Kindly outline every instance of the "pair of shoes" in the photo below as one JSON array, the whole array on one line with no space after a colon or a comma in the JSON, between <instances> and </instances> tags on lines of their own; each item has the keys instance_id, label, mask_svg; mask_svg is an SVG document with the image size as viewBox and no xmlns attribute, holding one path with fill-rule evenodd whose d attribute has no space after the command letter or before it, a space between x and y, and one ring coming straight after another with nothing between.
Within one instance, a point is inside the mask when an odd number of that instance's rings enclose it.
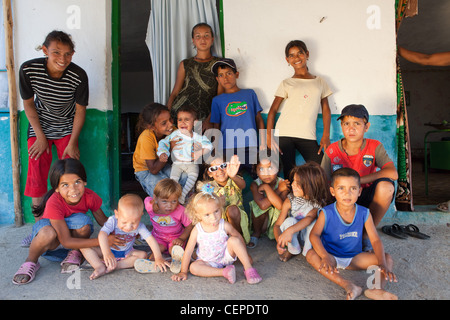
<instances>
[{"instance_id":1,"label":"pair of shoes","mask_svg":"<svg viewBox=\"0 0 450 320\"><path fill-rule=\"evenodd\" d=\"M258 243L259 239L258 237L251 236L250 239L249 243L247 245L248 248L251 249L256 247Z\"/></svg>"},{"instance_id":2,"label":"pair of shoes","mask_svg":"<svg viewBox=\"0 0 450 320\"><path fill-rule=\"evenodd\" d=\"M256 284L262 281L262 278L258 273L255 268L250 268L246 270L245 269L244 273L249 284Z\"/></svg>"},{"instance_id":3,"label":"pair of shoes","mask_svg":"<svg viewBox=\"0 0 450 320\"><path fill-rule=\"evenodd\" d=\"M23 263L15 274L13 278L12 282L17 285L21 285L30 283L35 277L36 274L40 267L39 261L35 263L31 262L26 262L24 263ZM30 277L28 281L24 282L25 283L15 281L14 279L17 275L27 275Z\"/></svg>"},{"instance_id":4,"label":"pair of shoes","mask_svg":"<svg viewBox=\"0 0 450 320\"><path fill-rule=\"evenodd\" d=\"M390 226L389 225L383 226L381 230L386 234L387 234L399 239L407 239L408 237L409 236L421 239L428 239L431 237L421 232L420 232L418 227L414 225L410 224L406 226L395 224L394 224Z\"/></svg>"}]
</instances>

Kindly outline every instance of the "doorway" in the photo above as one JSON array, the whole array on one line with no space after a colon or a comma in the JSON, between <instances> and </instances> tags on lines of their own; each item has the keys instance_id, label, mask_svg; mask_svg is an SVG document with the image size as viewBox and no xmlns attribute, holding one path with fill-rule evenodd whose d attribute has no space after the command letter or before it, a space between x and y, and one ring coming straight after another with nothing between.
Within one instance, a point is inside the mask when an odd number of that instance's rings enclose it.
<instances>
[{"instance_id":1,"label":"doorway","mask_svg":"<svg viewBox=\"0 0 450 320\"><path fill-rule=\"evenodd\" d=\"M450 67L440 67L424 66L412 63L400 57L400 62L405 93L410 131L410 138L412 165L412 188L414 205L430 205L434 206L450 199L450 171L434 169L429 172L428 195L425 194L425 180L424 161L425 157L424 138L427 132L436 129L429 124L438 124L444 121L450 121L450 93L448 89L450 85ZM425 53L430 53L450 51L450 24L448 18L450 14L450 1L419 1L418 15L403 20L398 33L398 45L410 50ZM449 133L437 133L432 136L433 140L437 140L449 138Z\"/></svg>"},{"instance_id":2,"label":"doorway","mask_svg":"<svg viewBox=\"0 0 450 320\"><path fill-rule=\"evenodd\" d=\"M153 75L150 54L145 42L150 12L150 0L134 0L132 1L121 1L120 6L120 108L120 144L121 176L121 194L131 192L145 195L139 183L134 176L134 172L132 158L136 143L138 137L136 133L136 126L139 114L143 106L153 101Z\"/></svg>"}]
</instances>

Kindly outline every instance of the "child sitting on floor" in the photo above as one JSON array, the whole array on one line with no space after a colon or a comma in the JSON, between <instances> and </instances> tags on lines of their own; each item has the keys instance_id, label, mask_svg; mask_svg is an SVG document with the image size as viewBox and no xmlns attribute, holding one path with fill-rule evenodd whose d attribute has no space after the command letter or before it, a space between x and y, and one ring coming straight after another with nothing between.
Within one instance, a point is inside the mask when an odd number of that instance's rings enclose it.
<instances>
[{"instance_id":1,"label":"child sitting on floor","mask_svg":"<svg viewBox=\"0 0 450 320\"><path fill-rule=\"evenodd\" d=\"M136 259L142 259L147 257L147 252L133 249L133 244L136 237L140 235L142 239L146 241L150 247L155 258L155 263L161 271L165 271L169 264L163 258L157 242L145 225L140 221L143 214L144 205L142 200L139 196L132 194L125 194L119 201L117 210L114 210L114 215L109 217L107 221L100 231L98 237L100 247L84 248L80 251L95 270L91 275L89 279L93 280L116 269L132 268ZM114 233L125 241L125 245L117 248L110 247L108 241L108 235Z\"/></svg>"},{"instance_id":2,"label":"child sitting on floor","mask_svg":"<svg viewBox=\"0 0 450 320\"><path fill-rule=\"evenodd\" d=\"M360 175L354 170L347 167L333 171L330 190L331 194L336 198L336 202L327 206L320 211L319 216L310 234L310 239L313 247L306 255L307 261L317 270L327 278L346 290L348 300L355 300L362 292L362 288L343 278L339 273L338 269L363 270L375 265L379 266L380 288L368 288L364 293L368 298L396 300L397 296L383 289L387 280L397 282L396 277L392 271L393 261L390 255L386 254L382 243L378 235L369 209L355 204L361 192ZM362 252L362 238L364 228L373 246L374 252Z\"/></svg>"}]
</instances>

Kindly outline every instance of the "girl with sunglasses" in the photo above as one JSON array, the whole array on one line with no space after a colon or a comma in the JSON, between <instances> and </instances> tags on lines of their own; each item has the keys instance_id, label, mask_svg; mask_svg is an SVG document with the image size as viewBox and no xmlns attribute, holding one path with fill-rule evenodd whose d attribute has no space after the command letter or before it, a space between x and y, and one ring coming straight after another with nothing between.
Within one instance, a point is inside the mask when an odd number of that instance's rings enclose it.
<instances>
[{"instance_id":1,"label":"girl with sunglasses","mask_svg":"<svg viewBox=\"0 0 450 320\"><path fill-rule=\"evenodd\" d=\"M214 159L208 164L206 164L204 175L205 182L201 182L197 184L197 190L201 192L207 183L214 189L213 193L220 197L222 199L225 208L223 218L231 224L243 237L246 244L250 241L249 222L248 216L244 209L243 204L242 190L244 189L246 185L245 181L241 176L237 175L240 165L239 157L235 155L231 157L230 162L224 162L223 159L218 157Z\"/></svg>"}]
</instances>

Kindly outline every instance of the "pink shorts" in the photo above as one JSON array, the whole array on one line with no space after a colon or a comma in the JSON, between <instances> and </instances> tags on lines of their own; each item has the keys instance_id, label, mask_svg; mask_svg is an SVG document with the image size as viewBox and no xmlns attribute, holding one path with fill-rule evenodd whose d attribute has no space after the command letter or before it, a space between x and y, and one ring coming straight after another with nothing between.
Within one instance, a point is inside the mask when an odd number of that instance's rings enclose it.
<instances>
[{"instance_id":1,"label":"pink shorts","mask_svg":"<svg viewBox=\"0 0 450 320\"><path fill-rule=\"evenodd\" d=\"M47 182L49 170L52 163L52 145L54 144L56 148L58 159L61 159L63 153L69 142L71 134L60 139L51 140L53 139L47 139L48 143L50 152L48 154L45 150L42 154L37 160L28 158L28 172L24 195L30 197L42 197L47 191ZM28 140L28 149L33 145L36 140L36 137L30 137ZM70 158L67 155L66 158Z\"/></svg>"},{"instance_id":2,"label":"pink shorts","mask_svg":"<svg viewBox=\"0 0 450 320\"><path fill-rule=\"evenodd\" d=\"M165 246L167 250L172 246L172 241L178 238L181 234L182 233L179 234L161 235L153 231L152 232L153 237L154 237L158 244ZM185 244L183 244L183 249L185 246Z\"/></svg>"}]
</instances>

